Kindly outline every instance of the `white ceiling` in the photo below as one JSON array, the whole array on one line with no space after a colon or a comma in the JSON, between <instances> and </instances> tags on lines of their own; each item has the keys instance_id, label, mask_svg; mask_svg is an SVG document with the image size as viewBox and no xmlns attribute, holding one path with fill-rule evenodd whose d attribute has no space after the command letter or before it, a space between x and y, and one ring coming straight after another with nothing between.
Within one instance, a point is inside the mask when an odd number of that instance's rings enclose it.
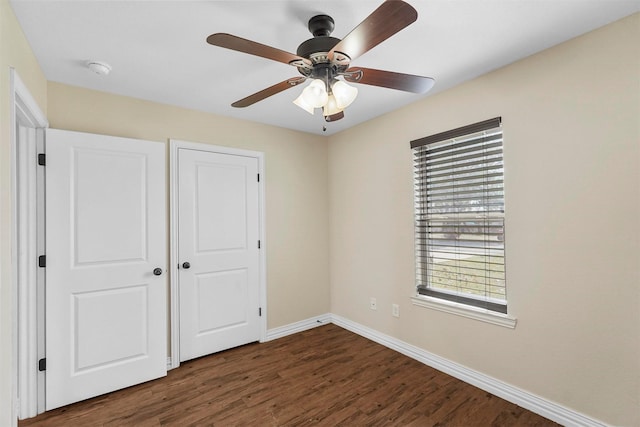
<instances>
[{"instance_id":1,"label":"white ceiling","mask_svg":"<svg viewBox=\"0 0 640 427\"><path fill-rule=\"evenodd\" d=\"M307 28L308 18L319 13L333 16L336 26L332 36L342 38L373 11L383 0L334 0L178 1L12 0L11 4L48 80L318 134L323 134L324 119L317 111L313 117L291 103L303 88L292 88L246 108L232 108L230 103L298 74L295 67L209 45L204 41L211 33L226 32L294 53L301 42L312 37ZM417 95L389 89L360 85L358 98L345 112L345 119L327 125L326 135L335 133L443 90L631 14L640 10L640 0L407 0L418 12L418 21L355 60L352 65L433 77L437 83L428 95ZM84 66L87 60L105 61L114 68L108 76L95 75Z\"/></svg>"}]
</instances>

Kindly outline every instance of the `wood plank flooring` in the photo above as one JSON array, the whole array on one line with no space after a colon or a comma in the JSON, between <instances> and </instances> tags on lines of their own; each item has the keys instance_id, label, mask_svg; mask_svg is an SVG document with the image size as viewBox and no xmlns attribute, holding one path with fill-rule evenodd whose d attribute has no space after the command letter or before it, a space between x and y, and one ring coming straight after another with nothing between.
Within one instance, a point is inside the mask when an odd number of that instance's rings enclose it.
<instances>
[{"instance_id":1,"label":"wood plank flooring","mask_svg":"<svg viewBox=\"0 0 640 427\"><path fill-rule=\"evenodd\" d=\"M556 426L551 421L339 327L330 324L263 344L252 344L183 363L180 368L170 371L166 377L54 410L19 423L19 427L40 426L310 426Z\"/></svg>"}]
</instances>

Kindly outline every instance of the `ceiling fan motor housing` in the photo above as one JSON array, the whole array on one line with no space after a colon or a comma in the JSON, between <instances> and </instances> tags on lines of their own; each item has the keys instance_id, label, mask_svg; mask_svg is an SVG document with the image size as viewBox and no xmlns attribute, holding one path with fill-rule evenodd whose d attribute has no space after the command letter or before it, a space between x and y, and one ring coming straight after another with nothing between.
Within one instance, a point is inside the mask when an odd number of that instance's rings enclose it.
<instances>
[{"instance_id":1,"label":"ceiling fan motor housing","mask_svg":"<svg viewBox=\"0 0 640 427\"><path fill-rule=\"evenodd\" d=\"M320 36L307 40L298 46L297 55L304 58L311 59L311 55L318 53L327 53L341 40L336 38L328 36Z\"/></svg>"},{"instance_id":2,"label":"ceiling fan motor housing","mask_svg":"<svg viewBox=\"0 0 640 427\"><path fill-rule=\"evenodd\" d=\"M333 18L327 15L318 15L311 17L308 23L308 28L314 37L300 44L297 50L297 55L304 58L311 59L311 55L318 53L327 53L341 40L330 36L335 27L335 24Z\"/></svg>"},{"instance_id":3,"label":"ceiling fan motor housing","mask_svg":"<svg viewBox=\"0 0 640 427\"><path fill-rule=\"evenodd\" d=\"M328 83L333 79L335 75L347 68L349 58L343 55L339 63L329 59L328 54L341 40L330 36L335 26L333 18L327 15L316 15L311 18L308 23L308 28L314 37L301 43L297 49L297 55L310 60L313 64L311 70L307 67L298 67L300 73L310 78L319 78L324 80Z\"/></svg>"}]
</instances>

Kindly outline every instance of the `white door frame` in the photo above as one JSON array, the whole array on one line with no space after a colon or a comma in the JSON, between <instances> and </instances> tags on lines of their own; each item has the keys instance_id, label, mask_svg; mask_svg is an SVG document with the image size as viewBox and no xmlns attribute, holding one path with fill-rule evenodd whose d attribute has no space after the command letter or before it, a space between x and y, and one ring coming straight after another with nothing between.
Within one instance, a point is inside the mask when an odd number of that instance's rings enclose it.
<instances>
[{"instance_id":1,"label":"white door frame","mask_svg":"<svg viewBox=\"0 0 640 427\"><path fill-rule=\"evenodd\" d=\"M170 323L171 337L170 360L168 364L169 369L177 368L180 364L180 334L179 319L180 307L179 300L178 247L178 206L177 202L178 184L178 149L186 149L256 158L258 162L259 184L259 237L261 244L261 249L259 255L259 303L263 313L260 319L260 342L266 341L267 325L266 271L265 204L264 153L260 152L214 145L170 139L170 269Z\"/></svg>"},{"instance_id":2,"label":"white door frame","mask_svg":"<svg viewBox=\"0 0 640 427\"><path fill-rule=\"evenodd\" d=\"M37 269L36 262L38 251L43 249L44 241L42 226L38 224L37 210L42 208L43 200L43 172L38 170L36 153L44 148L44 131L49 125L45 116L14 68L10 68L11 184L12 221L11 228L11 258L12 330L12 394L14 401L12 405L12 419L32 417L44 411L44 372L38 372L38 358L43 356L44 329L38 327L39 322L43 320L43 298L44 274ZM16 132L18 124L35 130L27 139L19 136Z\"/></svg>"}]
</instances>

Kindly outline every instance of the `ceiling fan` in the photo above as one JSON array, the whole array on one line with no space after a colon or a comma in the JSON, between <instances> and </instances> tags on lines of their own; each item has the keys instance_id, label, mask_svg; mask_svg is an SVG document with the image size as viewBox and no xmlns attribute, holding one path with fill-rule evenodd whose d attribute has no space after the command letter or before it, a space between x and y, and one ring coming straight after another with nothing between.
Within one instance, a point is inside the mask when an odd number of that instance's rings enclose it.
<instances>
[{"instance_id":1,"label":"ceiling fan","mask_svg":"<svg viewBox=\"0 0 640 427\"><path fill-rule=\"evenodd\" d=\"M321 108L326 121L331 123L344 117L344 110L357 97L357 88L350 86L345 82L364 84L422 94L431 89L435 82L433 78L367 68L350 66L352 61L417 20L417 11L410 5L400 0L386 0L362 22L341 40L330 36L334 28L334 19L327 15L316 15L309 20L308 27L313 37L299 45L295 54L226 33L215 33L206 38L209 44L257 56L295 66L302 76L290 78L246 97L233 103L233 107L246 107L292 87L299 85L310 78L311 82L293 103L312 114L316 108Z\"/></svg>"}]
</instances>

